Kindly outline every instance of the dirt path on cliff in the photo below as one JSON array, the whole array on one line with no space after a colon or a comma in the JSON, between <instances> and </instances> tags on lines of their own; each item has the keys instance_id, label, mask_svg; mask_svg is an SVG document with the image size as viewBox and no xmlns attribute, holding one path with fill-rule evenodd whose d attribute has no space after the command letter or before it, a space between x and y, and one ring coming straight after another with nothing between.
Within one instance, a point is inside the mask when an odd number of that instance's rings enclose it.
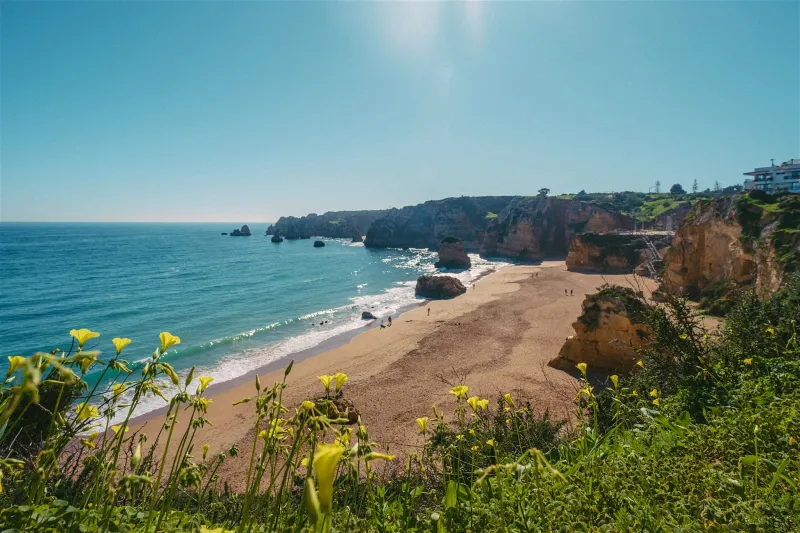
<instances>
[{"instance_id":1,"label":"dirt path on cliff","mask_svg":"<svg viewBox=\"0 0 800 533\"><path fill-rule=\"evenodd\" d=\"M633 276L604 276L567 271L563 260L534 266L516 266L504 268L480 281L464 295L451 300L433 302L397 317L392 328L370 330L355 337L347 344L299 362L293 368L284 397L286 406L298 405L302 400L319 396L322 390L316 376L341 371L349 375L344 395L354 403L370 433L370 439L388 447L391 452L410 452L422 444L415 421L419 416L431 416L433 404L450 416L454 405L453 397L448 392L452 384L467 384L472 395L489 398L492 404L506 391L518 399L530 399L533 406L542 412L547 408L555 418L570 417L575 409L572 403L577 383L573 375L547 367L547 362L557 355L567 336L573 333L571 325L579 316L584 295L593 292L604 282L631 285ZM214 426L203 430L197 442L210 444L212 452L226 449L236 442L242 451L251 447L253 416L251 403L232 407L234 401L253 394L253 385L249 382L217 393L210 389L213 399L208 415ZM225 462L219 473L236 489L246 475L247 461L241 458ZM281 371L260 376L263 384L273 383L283 375ZM159 422L153 419L144 432L156 430ZM636 278L650 290L653 282Z\"/></svg>"}]
</instances>

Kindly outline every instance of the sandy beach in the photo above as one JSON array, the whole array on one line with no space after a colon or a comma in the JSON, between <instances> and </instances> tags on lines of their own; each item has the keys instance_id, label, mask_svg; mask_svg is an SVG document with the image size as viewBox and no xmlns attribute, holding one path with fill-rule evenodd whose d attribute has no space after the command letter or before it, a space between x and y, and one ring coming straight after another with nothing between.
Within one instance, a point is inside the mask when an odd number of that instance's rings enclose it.
<instances>
[{"instance_id":1,"label":"sandy beach","mask_svg":"<svg viewBox=\"0 0 800 533\"><path fill-rule=\"evenodd\" d=\"M288 378L283 402L288 406L298 405L302 400L321 396L323 388L316 376L344 372L349 376L344 395L354 403L370 433L370 438L396 453L409 452L421 444L415 420L419 416L432 416L433 404L450 415L454 398L447 393L453 384L467 384L472 394L491 399L492 405L501 394L509 392L519 400L529 399L534 407L542 412L547 408L555 418L569 417L574 409L572 402L576 388L575 376L547 367L547 362L556 356L566 337L573 333L571 325L579 316L584 294L593 292L604 282L626 285L634 283L633 276L605 276L567 271L563 261L550 261L535 265L505 267L483 278L463 295L451 300L433 301L394 318L393 327L369 329L353 337L348 343L297 362ZM246 450L251 442L254 417L252 404L233 406L233 402L255 394L254 379L249 379L231 386L211 386L207 392L213 399L207 417L214 425L201 430L196 439L198 443L209 443L213 452L224 450L236 443ZM247 465L245 460L225 461L220 473L235 489ZM135 420L134 428L154 436L163 418L163 414L154 413ZM260 375L261 383L266 387L282 378L283 368ZM636 282L647 290L655 288L651 281L637 278ZM565 289L575 294L565 296Z\"/></svg>"}]
</instances>

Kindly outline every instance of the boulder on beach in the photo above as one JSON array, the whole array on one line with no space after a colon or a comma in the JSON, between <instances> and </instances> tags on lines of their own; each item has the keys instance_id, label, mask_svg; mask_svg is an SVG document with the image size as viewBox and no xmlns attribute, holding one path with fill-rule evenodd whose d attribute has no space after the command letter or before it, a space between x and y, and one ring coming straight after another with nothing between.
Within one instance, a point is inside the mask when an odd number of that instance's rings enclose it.
<instances>
[{"instance_id":1,"label":"boulder on beach","mask_svg":"<svg viewBox=\"0 0 800 533\"><path fill-rule=\"evenodd\" d=\"M242 225L241 229L234 229L230 234L230 236L251 236L250 228L246 225Z\"/></svg>"},{"instance_id":2,"label":"boulder on beach","mask_svg":"<svg viewBox=\"0 0 800 533\"><path fill-rule=\"evenodd\" d=\"M368 311L363 311L361 315L361 318L367 320L374 320L378 318L375 315Z\"/></svg>"},{"instance_id":3,"label":"boulder on beach","mask_svg":"<svg viewBox=\"0 0 800 533\"><path fill-rule=\"evenodd\" d=\"M464 249L463 243L461 239L454 237L446 237L440 242L438 251L439 259L434 266L438 268L440 267L455 268L469 268L471 265L471 261Z\"/></svg>"},{"instance_id":4,"label":"boulder on beach","mask_svg":"<svg viewBox=\"0 0 800 533\"><path fill-rule=\"evenodd\" d=\"M277 234L276 234L271 237L271 242L276 243L284 242L282 241L284 240L281 236Z\"/></svg>"},{"instance_id":5,"label":"boulder on beach","mask_svg":"<svg viewBox=\"0 0 800 533\"><path fill-rule=\"evenodd\" d=\"M451 298L457 296L466 292L466 289L460 280L452 276L439 276L423 275L418 278L415 289L415 293L426 298L441 299Z\"/></svg>"},{"instance_id":6,"label":"boulder on beach","mask_svg":"<svg viewBox=\"0 0 800 533\"><path fill-rule=\"evenodd\" d=\"M318 248L324 247L325 245L326 244L322 241L318 240L314 242L313 247Z\"/></svg>"}]
</instances>

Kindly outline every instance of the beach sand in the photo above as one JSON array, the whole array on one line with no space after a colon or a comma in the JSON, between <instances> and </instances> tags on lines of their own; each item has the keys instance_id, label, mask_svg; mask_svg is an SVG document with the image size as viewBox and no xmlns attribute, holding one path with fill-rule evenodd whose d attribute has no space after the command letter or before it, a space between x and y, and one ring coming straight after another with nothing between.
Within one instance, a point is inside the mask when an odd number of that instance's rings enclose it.
<instances>
[{"instance_id":1,"label":"beach sand","mask_svg":"<svg viewBox=\"0 0 800 533\"><path fill-rule=\"evenodd\" d=\"M546 366L558 353L580 312L583 298L605 282L629 286L634 282L633 276L605 276L567 271L563 261L549 261L538 265L505 267L481 279L463 295L451 300L433 301L393 318L393 327L369 329L353 337L348 343L297 362L290 373L284 393L284 405L295 407L303 400L322 396L323 390L317 375L345 372L350 378L344 388L345 396L354 403L370 433L370 439L388 447L392 453L409 452L423 444L414 419L432 415L433 404L450 415L455 401L448 391L454 384L467 384L470 394L490 399L492 406L501 394L509 392L518 400L529 399L536 410L549 409L554 418L569 418L575 410L572 400L577 389L575 376ZM210 443L212 453L225 450L237 442L242 452L251 446L255 407L251 404L232 406L235 401L255 394L254 378L229 386L211 386L207 392L213 399L207 417L214 425L199 432L195 440L199 444ZM242 484L248 461L241 458L225 462L219 473L235 490ZM163 420L163 414L153 413L135 420L132 429L139 429L153 437ZM283 377L283 368L260 375L262 386L270 386ZM635 278L647 295L655 286L651 280ZM564 296L565 289L574 291L574 296Z\"/></svg>"}]
</instances>

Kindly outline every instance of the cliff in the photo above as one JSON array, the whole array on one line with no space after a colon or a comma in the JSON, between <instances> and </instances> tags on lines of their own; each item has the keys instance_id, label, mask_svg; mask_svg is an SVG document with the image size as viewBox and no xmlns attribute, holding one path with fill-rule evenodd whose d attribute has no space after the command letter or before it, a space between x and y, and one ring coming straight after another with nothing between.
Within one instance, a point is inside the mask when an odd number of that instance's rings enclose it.
<instances>
[{"instance_id":1,"label":"cliff","mask_svg":"<svg viewBox=\"0 0 800 533\"><path fill-rule=\"evenodd\" d=\"M759 191L754 193L719 198L697 203L676 232L671 248L666 257L665 284L667 288L681 290L691 297L700 297L703 292L721 284L733 286L754 286L760 298L770 294L779 288L788 272L798 271L800 242L800 197L789 195L781 197L770 196Z\"/></svg>"},{"instance_id":2,"label":"cliff","mask_svg":"<svg viewBox=\"0 0 800 533\"><path fill-rule=\"evenodd\" d=\"M377 248L395 247L400 248L412 247L425 248L436 248L444 237L453 237L461 240L466 251L478 251L481 247L488 221L494 214L503 210L514 197L506 196L488 196L486 197L471 197L449 198L391 210L373 222L366 234L365 246Z\"/></svg>"},{"instance_id":3,"label":"cliff","mask_svg":"<svg viewBox=\"0 0 800 533\"><path fill-rule=\"evenodd\" d=\"M647 244L641 235L629 234L603 234L588 232L575 235L571 240L566 261L567 269L571 271L597 272L604 273L633 273L635 268L647 259ZM670 245L669 235L648 237L659 252Z\"/></svg>"},{"instance_id":4,"label":"cliff","mask_svg":"<svg viewBox=\"0 0 800 533\"><path fill-rule=\"evenodd\" d=\"M334 238L347 238L352 239L359 238L366 233L371 223L388 212L384 210L373 210L371 211L349 211L329 212L319 215L312 213L302 217L282 217L267 229L266 235L278 234L288 239L305 238L316 236Z\"/></svg>"},{"instance_id":5,"label":"cliff","mask_svg":"<svg viewBox=\"0 0 800 533\"><path fill-rule=\"evenodd\" d=\"M515 199L491 221L487 228L481 251L485 255L537 260L547 256L563 256L567 254L569 242L575 234L585 231L603 233L616 229L633 229L633 219L619 213L614 213L598 206L581 201L548 197L521 197Z\"/></svg>"},{"instance_id":6,"label":"cliff","mask_svg":"<svg viewBox=\"0 0 800 533\"><path fill-rule=\"evenodd\" d=\"M582 314L573 325L576 334L568 338L556 358L548 363L551 367L573 371L578 363L586 363L590 369L614 372L629 372L640 358L636 351L647 345L651 330L645 323L647 306L641 294L626 287L604 285L597 294L587 295L582 305Z\"/></svg>"}]
</instances>

